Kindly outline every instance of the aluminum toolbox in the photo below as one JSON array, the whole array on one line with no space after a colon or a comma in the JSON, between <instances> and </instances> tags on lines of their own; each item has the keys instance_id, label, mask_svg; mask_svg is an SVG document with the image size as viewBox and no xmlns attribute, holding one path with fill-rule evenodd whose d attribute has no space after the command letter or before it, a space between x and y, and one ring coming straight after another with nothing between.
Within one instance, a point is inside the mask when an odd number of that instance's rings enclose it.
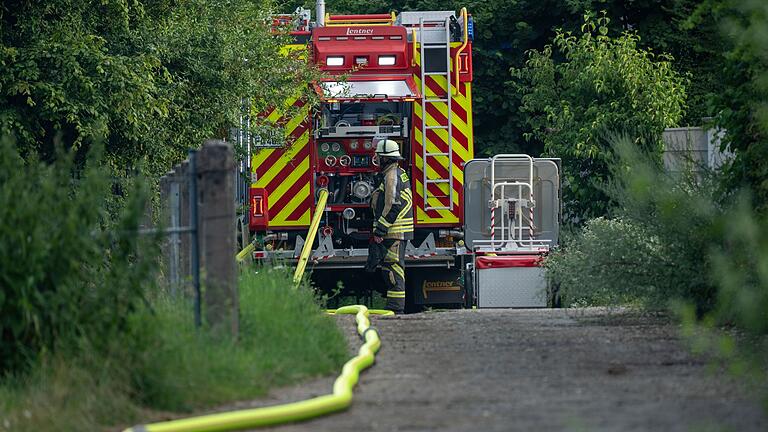
<instances>
[{"instance_id":1,"label":"aluminum toolbox","mask_svg":"<svg viewBox=\"0 0 768 432\"><path fill-rule=\"evenodd\" d=\"M477 295L477 308L534 308L547 306L547 285L544 273L544 269L540 267L541 255L503 255L501 256L476 256L474 262L475 275L474 282Z\"/></svg>"}]
</instances>

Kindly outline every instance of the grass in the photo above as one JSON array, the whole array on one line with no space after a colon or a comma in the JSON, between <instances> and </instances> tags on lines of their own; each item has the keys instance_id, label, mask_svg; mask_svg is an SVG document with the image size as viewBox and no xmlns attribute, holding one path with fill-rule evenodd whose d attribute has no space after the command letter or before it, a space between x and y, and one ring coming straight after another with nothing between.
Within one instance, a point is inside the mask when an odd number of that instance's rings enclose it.
<instances>
[{"instance_id":1,"label":"grass","mask_svg":"<svg viewBox=\"0 0 768 432\"><path fill-rule=\"evenodd\" d=\"M132 325L141 327L140 338L129 341L117 341L111 354L101 358L90 358L85 350L66 350L39 361L30 373L20 377L5 377L0 385L0 431L36 432L50 431L103 430L177 413L185 413L234 401L258 397L271 388L314 376L336 372L348 356L346 342L332 318L323 314L315 299L313 292L305 287L295 290L290 287L290 276L283 271L263 269L242 274L240 283L241 335L239 340L217 338L205 331L196 331L192 325L191 306L163 297L153 300L153 310L144 310L132 317Z\"/></svg>"}]
</instances>

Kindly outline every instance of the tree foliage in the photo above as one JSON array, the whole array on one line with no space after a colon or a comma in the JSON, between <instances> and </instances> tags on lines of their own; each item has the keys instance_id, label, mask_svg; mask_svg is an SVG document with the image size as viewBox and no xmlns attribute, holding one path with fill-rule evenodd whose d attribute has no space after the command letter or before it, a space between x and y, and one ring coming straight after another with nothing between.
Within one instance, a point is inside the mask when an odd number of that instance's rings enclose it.
<instances>
[{"instance_id":1,"label":"tree foliage","mask_svg":"<svg viewBox=\"0 0 768 432\"><path fill-rule=\"evenodd\" d=\"M0 132L17 136L22 152L36 151L45 159L53 158L56 140L70 144L84 155L95 139L105 139L107 160L117 172L132 169L140 159L148 159L147 168L153 173L161 173L182 157L188 148L197 147L205 138L226 137L230 128L239 124L243 98L251 97L258 107L283 100L296 89L296 82L308 81L313 72L302 58L278 54L285 40L269 33L271 0L192 0L181 2L161 0L34 0L2 2L0 15Z\"/></svg>"},{"instance_id":2,"label":"tree foliage","mask_svg":"<svg viewBox=\"0 0 768 432\"><path fill-rule=\"evenodd\" d=\"M522 107L532 131L527 137L542 143L545 153L550 156L563 158L567 217L574 222L606 213L610 203L602 187L610 176L608 163L613 155L606 137L612 133L622 133L630 135L638 147L655 155L660 162L663 146L660 136L666 127L674 126L683 116L686 80L673 70L670 58L638 47L639 37L629 31L616 38L609 37L608 18L604 15L596 21L587 16L581 34L575 35L570 32L558 32L552 45L540 51L530 51L525 67L514 71L515 84L522 97ZM554 59L561 56L563 60L558 62Z\"/></svg>"},{"instance_id":3,"label":"tree foliage","mask_svg":"<svg viewBox=\"0 0 768 432\"><path fill-rule=\"evenodd\" d=\"M689 19L704 0L635 0L631 1L609 0L569 0L568 2L575 12L594 10L604 10L611 21L609 25L611 31L634 31L639 37L638 46L659 53L670 54L674 59L672 66L680 75L692 77L686 88L686 102L687 110L680 124L695 126L700 126L718 111L711 102L711 96L720 92L723 87L721 72L723 64L722 54L725 46L719 33L716 21L710 17L699 20L692 26Z\"/></svg>"},{"instance_id":4,"label":"tree foliage","mask_svg":"<svg viewBox=\"0 0 768 432\"><path fill-rule=\"evenodd\" d=\"M716 124L727 131L722 145L735 152L736 157L726 169L725 185L732 190L747 186L752 190L756 207L761 211L768 209L768 101L768 53L765 48L768 44L768 3L760 0L704 0L689 21L692 26L707 20L718 21L726 48L722 54L723 60L720 76L723 82L723 90L712 95L712 104L717 109Z\"/></svg>"}]
</instances>

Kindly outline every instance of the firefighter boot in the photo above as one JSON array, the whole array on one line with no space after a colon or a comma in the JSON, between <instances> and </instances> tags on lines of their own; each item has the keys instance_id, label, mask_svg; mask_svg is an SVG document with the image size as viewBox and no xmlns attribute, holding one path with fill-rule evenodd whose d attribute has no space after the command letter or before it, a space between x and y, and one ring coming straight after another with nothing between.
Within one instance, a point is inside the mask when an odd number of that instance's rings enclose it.
<instances>
[{"instance_id":1,"label":"firefighter boot","mask_svg":"<svg viewBox=\"0 0 768 432\"><path fill-rule=\"evenodd\" d=\"M384 281L387 288L387 301L386 308L397 313L403 313L405 308L405 275L404 271L405 251L405 242L398 240L388 239L383 242L387 250L382 267Z\"/></svg>"}]
</instances>

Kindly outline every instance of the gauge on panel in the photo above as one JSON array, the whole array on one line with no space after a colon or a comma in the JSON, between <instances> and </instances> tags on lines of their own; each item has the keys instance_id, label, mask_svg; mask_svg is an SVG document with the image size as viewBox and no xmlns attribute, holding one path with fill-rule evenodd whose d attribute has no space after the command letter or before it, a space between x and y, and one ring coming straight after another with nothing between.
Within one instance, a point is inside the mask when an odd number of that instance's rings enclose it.
<instances>
[{"instance_id":1,"label":"gauge on panel","mask_svg":"<svg viewBox=\"0 0 768 432\"><path fill-rule=\"evenodd\" d=\"M359 144L357 140L354 140L350 142L350 149L355 150L356 150L359 148Z\"/></svg>"},{"instance_id":2,"label":"gauge on panel","mask_svg":"<svg viewBox=\"0 0 768 432\"><path fill-rule=\"evenodd\" d=\"M331 147L333 152L338 152L341 150L341 146L338 142L334 142Z\"/></svg>"},{"instance_id":3,"label":"gauge on panel","mask_svg":"<svg viewBox=\"0 0 768 432\"><path fill-rule=\"evenodd\" d=\"M373 147L372 140L365 140L364 143L364 147L366 150L370 150Z\"/></svg>"},{"instance_id":4,"label":"gauge on panel","mask_svg":"<svg viewBox=\"0 0 768 432\"><path fill-rule=\"evenodd\" d=\"M327 152L330 150L330 146L327 142L323 142L320 146L321 151L326 152Z\"/></svg>"}]
</instances>

